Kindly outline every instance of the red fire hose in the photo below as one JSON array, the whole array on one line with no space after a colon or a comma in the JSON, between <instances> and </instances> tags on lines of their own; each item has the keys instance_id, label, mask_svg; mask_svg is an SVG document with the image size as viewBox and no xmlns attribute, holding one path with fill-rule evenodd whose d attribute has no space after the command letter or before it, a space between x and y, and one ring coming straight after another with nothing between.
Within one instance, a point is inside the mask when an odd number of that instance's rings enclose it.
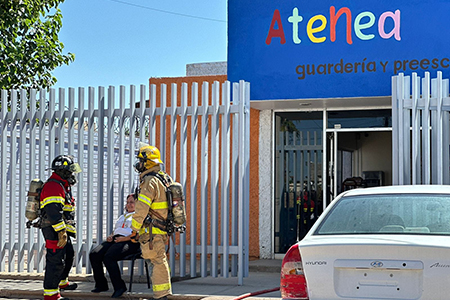
<instances>
[{"instance_id":1,"label":"red fire hose","mask_svg":"<svg viewBox=\"0 0 450 300\"><path fill-rule=\"evenodd\" d=\"M280 287L275 288L266 290L258 291L244 294L230 300L240 300L249 297L258 295L272 292L276 291L280 289Z\"/></svg>"}]
</instances>

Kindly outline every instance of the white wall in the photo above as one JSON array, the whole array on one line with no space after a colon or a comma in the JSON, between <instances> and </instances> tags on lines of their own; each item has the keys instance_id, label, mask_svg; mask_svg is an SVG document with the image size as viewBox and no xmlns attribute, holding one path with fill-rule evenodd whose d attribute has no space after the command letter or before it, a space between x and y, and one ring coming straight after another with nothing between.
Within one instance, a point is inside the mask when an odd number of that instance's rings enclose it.
<instances>
[{"instance_id":1,"label":"white wall","mask_svg":"<svg viewBox=\"0 0 450 300\"><path fill-rule=\"evenodd\" d=\"M260 168L259 177L259 237L260 259L273 259L273 213L272 176L273 172L272 165L273 146L272 139L273 139L272 114L272 110L260 110L259 147L259 164Z\"/></svg>"},{"instance_id":2,"label":"white wall","mask_svg":"<svg viewBox=\"0 0 450 300\"><path fill-rule=\"evenodd\" d=\"M362 176L363 171L384 171L384 185L392 185L392 134L390 130L385 132L353 132L339 133L338 140L339 144L339 148L344 150L353 151L353 176Z\"/></svg>"},{"instance_id":3,"label":"white wall","mask_svg":"<svg viewBox=\"0 0 450 300\"><path fill-rule=\"evenodd\" d=\"M362 171L384 171L384 185L392 185L392 132L370 132L366 134L361 134L362 167Z\"/></svg>"}]
</instances>

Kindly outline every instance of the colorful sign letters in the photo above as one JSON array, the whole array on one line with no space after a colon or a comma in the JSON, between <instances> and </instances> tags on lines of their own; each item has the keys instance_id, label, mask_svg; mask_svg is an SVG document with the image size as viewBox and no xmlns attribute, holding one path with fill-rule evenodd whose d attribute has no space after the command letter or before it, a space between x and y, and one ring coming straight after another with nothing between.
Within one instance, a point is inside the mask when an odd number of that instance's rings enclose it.
<instances>
[{"instance_id":1,"label":"colorful sign letters","mask_svg":"<svg viewBox=\"0 0 450 300\"><path fill-rule=\"evenodd\" d=\"M426 70L434 74L439 69L447 77L450 73L450 17L450 1L386 0L372 1L362 0L358 1L346 0L342 1L266 0L253 1L247 0L229 0L228 49L228 77L232 82L243 79L251 82L251 100L353 97L386 96L391 95L391 77L401 72L408 75L416 71L421 77Z\"/></svg>"}]
</instances>

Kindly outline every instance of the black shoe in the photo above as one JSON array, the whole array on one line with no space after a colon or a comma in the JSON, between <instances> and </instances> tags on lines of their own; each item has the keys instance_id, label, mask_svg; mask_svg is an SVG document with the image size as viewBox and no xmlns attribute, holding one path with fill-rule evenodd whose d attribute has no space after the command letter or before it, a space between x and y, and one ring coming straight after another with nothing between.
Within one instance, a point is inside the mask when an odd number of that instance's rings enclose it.
<instances>
[{"instance_id":1,"label":"black shoe","mask_svg":"<svg viewBox=\"0 0 450 300\"><path fill-rule=\"evenodd\" d=\"M125 288L120 288L122 289L115 290L111 297L112 298L119 298L121 296L123 296L121 295L127 291L127 289Z\"/></svg>"},{"instance_id":2,"label":"black shoe","mask_svg":"<svg viewBox=\"0 0 450 300\"><path fill-rule=\"evenodd\" d=\"M61 290L74 290L78 287L77 283L69 283L68 285L64 287L60 287Z\"/></svg>"},{"instance_id":3,"label":"black shoe","mask_svg":"<svg viewBox=\"0 0 450 300\"><path fill-rule=\"evenodd\" d=\"M106 291L110 290L109 289L108 287L104 288L95 287L93 290L90 291L93 293L98 293Z\"/></svg>"}]
</instances>

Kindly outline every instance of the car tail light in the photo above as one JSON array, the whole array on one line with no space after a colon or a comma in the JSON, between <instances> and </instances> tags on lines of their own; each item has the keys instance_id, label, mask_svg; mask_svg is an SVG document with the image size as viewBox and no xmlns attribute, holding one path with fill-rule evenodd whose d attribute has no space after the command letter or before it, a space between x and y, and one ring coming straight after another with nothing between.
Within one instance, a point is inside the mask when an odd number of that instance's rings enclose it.
<instances>
[{"instance_id":1,"label":"car tail light","mask_svg":"<svg viewBox=\"0 0 450 300\"><path fill-rule=\"evenodd\" d=\"M309 299L307 288L307 284L303 269L300 252L299 251L298 244L295 244L288 250L282 262L281 273L280 287L281 295L283 299Z\"/></svg>"}]
</instances>

